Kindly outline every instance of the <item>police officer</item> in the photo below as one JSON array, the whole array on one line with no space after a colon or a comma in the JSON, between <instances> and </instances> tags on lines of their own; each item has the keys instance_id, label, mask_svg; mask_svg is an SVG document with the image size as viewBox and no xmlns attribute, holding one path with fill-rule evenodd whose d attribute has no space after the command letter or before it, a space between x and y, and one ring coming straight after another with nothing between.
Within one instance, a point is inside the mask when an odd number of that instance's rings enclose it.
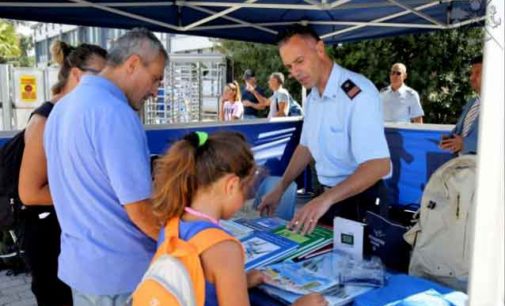
<instances>
[{"instance_id":1,"label":"police officer","mask_svg":"<svg viewBox=\"0 0 505 306\"><path fill-rule=\"evenodd\" d=\"M423 118L424 114L418 93L413 89L407 86L404 82L407 77L407 70L405 65L401 63L397 63L392 66L390 73L390 85L382 89L380 93L381 99L383 103L384 113L384 120L387 122L402 122L423 123Z\"/></svg>"},{"instance_id":2,"label":"police officer","mask_svg":"<svg viewBox=\"0 0 505 306\"><path fill-rule=\"evenodd\" d=\"M259 207L262 212L273 213L284 191L289 185L306 167L314 158L319 181L325 186L325 192L313 199L298 210L289 224L291 228L304 234L312 231L319 220L323 217L322 221L331 223L335 215L356 219L361 219L363 215L361 208L373 203L378 195L378 182L390 172L389 152L384 133L382 109L378 92L373 84L363 76L343 68L331 60L325 51L324 43L312 29L299 25L288 27L280 36L279 43L280 55L283 63L293 77L297 79L304 87L312 89L304 106L305 116L300 141L280 182L271 192L264 197Z\"/></svg>"}]
</instances>

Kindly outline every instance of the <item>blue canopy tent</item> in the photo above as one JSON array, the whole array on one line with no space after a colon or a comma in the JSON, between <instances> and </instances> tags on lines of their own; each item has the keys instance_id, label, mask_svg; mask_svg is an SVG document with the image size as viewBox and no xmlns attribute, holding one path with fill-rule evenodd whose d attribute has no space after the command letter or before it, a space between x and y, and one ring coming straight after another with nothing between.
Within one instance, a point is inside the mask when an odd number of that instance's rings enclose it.
<instances>
[{"instance_id":1,"label":"blue canopy tent","mask_svg":"<svg viewBox=\"0 0 505 306\"><path fill-rule=\"evenodd\" d=\"M277 33L285 26L297 22L309 25L315 29L327 44L397 35L416 32L449 29L469 24L483 23L486 1L482 0L463 1L433 0L304 0L286 1L281 0L213 1L165 1L105 0L23 1L0 1L0 18L5 18L80 25L120 28L145 27L154 31L186 34L267 43L275 43Z\"/></svg>"},{"instance_id":2,"label":"blue canopy tent","mask_svg":"<svg viewBox=\"0 0 505 306\"><path fill-rule=\"evenodd\" d=\"M327 44L437 30L451 29L467 25L484 25L487 0L299 0L195 1L190 0L154 1L127 0L9 1L0 0L0 18L92 26L121 28L144 27L154 31L188 34L265 43L275 43L275 36L285 25L297 22L312 26ZM474 231L475 238L470 289L470 305L488 305L503 304L504 263L503 188L504 139L503 134L503 91L496 91L496 86L503 84L503 27L487 29L496 35L486 42L486 54L484 67L494 66L496 75L492 82L484 82L482 99L481 136L479 146L479 166L477 203L476 212L476 228L484 230ZM503 1L497 0L495 4L503 21ZM491 69L484 69L484 80L491 78Z\"/></svg>"}]
</instances>

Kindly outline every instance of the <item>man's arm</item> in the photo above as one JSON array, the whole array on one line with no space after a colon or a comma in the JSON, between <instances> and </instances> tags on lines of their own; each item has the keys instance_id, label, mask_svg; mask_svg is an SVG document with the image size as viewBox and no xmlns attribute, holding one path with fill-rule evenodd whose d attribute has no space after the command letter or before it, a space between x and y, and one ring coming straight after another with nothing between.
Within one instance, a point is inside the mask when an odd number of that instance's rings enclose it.
<instances>
[{"instance_id":1,"label":"man's arm","mask_svg":"<svg viewBox=\"0 0 505 306\"><path fill-rule=\"evenodd\" d=\"M161 224L154 214L152 210L152 202L148 199L143 200L131 203L125 204L124 207L131 221L143 232L148 236L155 240L157 240L161 228Z\"/></svg>"},{"instance_id":2,"label":"man's arm","mask_svg":"<svg viewBox=\"0 0 505 306\"><path fill-rule=\"evenodd\" d=\"M279 203L283 193L287 188L302 172L305 169L312 159L312 156L308 148L302 145L298 145L294 153L282 178L276 187L262 199L262 201L258 207L261 213L265 212L269 215L272 215L275 211L275 209Z\"/></svg>"},{"instance_id":3,"label":"man's arm","mask_svg":"<svg viewBox=\"0 0 505 306\"><path fill-rule=\"evenodd\" d=\"M419 116L417 117L411 118L411 123L418 123L422 124L423 122L423 116Z\"/></svg>"},{"instance_id":4,"label":"man's arm","mask_svg":"<svg viewBox=\"0 0 505 306\"><path fill-rule=\"evenodd\" d=\"M276 114L274 115L277 117L286 117L288 114L288 107L287 109L288 102L286 101L280 101L278 104L278 110Z\"/></svg>"},{"instance_id":5,"label":"man's arm","mask_svg":"<svg viewBox=\"0 0 505 306\"><path fill-rule=\"evenodd\" d=\"M340 183L303 206L295 215L289 226L296 231L301 230L301 234L310 233L314 229L318 221L328 210L332 205L336 205L340 202L364 191L373 185L383 177L389 173L390 169L390 158L381 158L369 160L359 165L359 166L353 174Z\"/></svg>"}]
</instances>

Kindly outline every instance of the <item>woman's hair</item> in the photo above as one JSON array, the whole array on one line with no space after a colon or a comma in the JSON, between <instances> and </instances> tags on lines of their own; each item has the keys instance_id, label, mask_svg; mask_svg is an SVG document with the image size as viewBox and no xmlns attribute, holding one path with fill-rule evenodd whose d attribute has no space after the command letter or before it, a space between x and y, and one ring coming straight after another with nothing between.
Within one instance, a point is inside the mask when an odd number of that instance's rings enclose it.
<instances>
[{"instance_id":1,"label":"woman's hair","mask_svg":"<svg viewBox=\"0 0 505 306\"><path fill-rule=\"evenodd\" d=\"M67 83L70 72L73 67L83 70L87 70L86 66L93 56L101 57L105 59L107 55L107 51L99 46L88 44L82 44L77 47L73 47L62 41L56 40L51 47L52 60L60 65L58 76L58 81L52 88L53 95L60 94Z\"/></svg>"},{"instance_id":2,"label":"woman's hair","mask_svg":"<svg viewBox=\"0 0 505 306\"><path fill-rule=\"evenodd\" d=\"M233 81L233 82L227 84L226 87L227 88L233 92L234 92L234 101L240 101L241 99L241 95L240 86L237 81Z\"/></svg>"},{"instance_id":3,"label":"woman's hair","mask_svg":"<svg viewBox=\"0 0 505 306\"><path fill-rule=\"evenodd\" d=\"M209 186L227 174L235 174L240 178L242 183L247 183L254 173L255 163L252 153L242 134L234 132L217 132L209 136L203 144L198 143L201 141L197 133L191 133L185 136L182 140L178 141L169 149L165 155L156 161L153 203L153 209L163 222L173 217L183 216L184 208L190 206L196 191Z\"/></svg>"}]
</instances>

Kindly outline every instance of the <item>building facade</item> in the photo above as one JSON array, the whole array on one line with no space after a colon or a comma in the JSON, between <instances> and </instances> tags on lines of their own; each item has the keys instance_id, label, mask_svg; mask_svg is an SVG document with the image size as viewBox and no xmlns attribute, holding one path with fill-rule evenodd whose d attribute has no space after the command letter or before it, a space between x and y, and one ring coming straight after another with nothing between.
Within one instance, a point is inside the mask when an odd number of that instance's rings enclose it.
<instances>
[{"instance_id":1,"label":"building facade","mask_svg":"<svg viewBox=\"0 0 505 306\"><path fill-rule=\"evenodd\" d=\"M122 29L116 29L68 25L45 23L35 23L32 27L34 40L35 58L36 67L48 67L51 63L50 47L54 40L61 40L75 46L81 43L85 43L96 44L108 50L114 40L124 34L128 30ZM191 54L210 53L214 52L214 42L212 38L165 33L155 33L165 47L168 53L183 53Z\"/></svg>"}]
</instances>

